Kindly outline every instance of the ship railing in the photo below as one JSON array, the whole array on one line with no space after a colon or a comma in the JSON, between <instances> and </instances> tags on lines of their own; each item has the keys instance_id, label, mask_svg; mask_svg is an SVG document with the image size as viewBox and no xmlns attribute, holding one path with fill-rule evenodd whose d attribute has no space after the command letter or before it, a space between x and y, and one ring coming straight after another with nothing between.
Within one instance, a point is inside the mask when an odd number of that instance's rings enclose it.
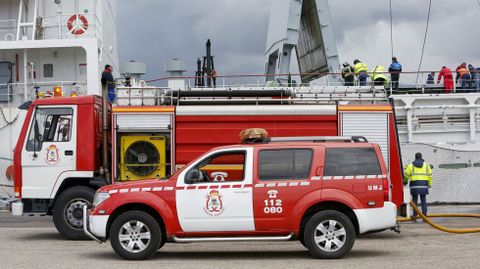
<instances>
[{"instance_id":1,"label":"ship railing","mask_svg":"<svg viewBox=\"0 0 480 269\"><path fill-rule=\"evenodd\" d=\"M346 85L342 77L342 73L336 72L331 73L286 74L264 75L219 75L215 77L203 76L165 77L146 81L150 84L165 84L173 80L174 84L183 83L185 87L190 89L194 88L198 89L205 88L224 88L249 87L253 88L266 87L303 87L307 86L322 87L342 87ZM471 72L474 78L464 82L461 79L455 82L455 72L453 72L453 89L447 90L446 91L443 78L438 84L438 72L430 71L410 72L401 72L398 87L391 81L391 74L388 72L368 72L369 77L366 82L366 87L374 87L376 83L372 80L375 75L384 75L388 81L378 84L377 86L383 86L389 95L410 94L431 94L454 93L463 93L480 92L480 71ZM322 76L318 79L305 84L301 82L302 75L313 76ZM360 87L360 82L356 76L352 87ZM427 76L433 72L434 74L433 80L429 80ZM210 79L210 85L207 84Z\"/></svg>"},{"instance_id":2,"label":"ship railing","mask_svg":"<svg viewBox=\"0 0 480 269\"><path fill-rule=\"evenodd\" d=\"M3 19L5 20L0 20L0 42L3 41L12 41L16 39L15 32L16 34L16 27L17 21L14 19Z\"/></svg>"},{"instance_id":3,"label":"ship railing","mask_svg":"<svg viewBox=\"0 0 480 269\"><path fill-rule=\"evenodd\" d=\"M86 32L80 35L75 35L69 32L67 25L69 19L73 14L66 15L62 14L50 16L41 17L41 23L36 30L41 30L36 34L36 39L59 39L82 38L96 38L101 40L103 34L102 29L103 29L101 20L96 13L91 14L79 14L85 16L89 24ZM4 20L0 20L0 41L12 41L16 40L16 28L17 21L14 19L8 19Z\"/></svg>"},{"instance_id":4,"label":"ship railing","mask_svg":"<svg viewBox=\"0 0 480 269\"><path fill-rule=\"evenodd\" d=\"M51 16L42 17L42 39L59 39L82 38L93 38L102 39L102 23L100 19L95 12L92 14L78 14L83 16L87 19L88 23L88 27L86 30L86 32L80 35L75 35L69 32L67 25L69 19L73 14L67 14L69 15L62 14Z\"/></svg>"},{"instance_id":5,"label":"ship railing","mask_svg":"<svg viewBox=\"0 0 480 269\"><path fill-rule=\"evenodd\" d=\"M16 83L0 84L0 106L4 106L19 105L26 101L33 100L44 97L53 96L55 87L60 87L63 96L71 96L72 94L79 95L84 95L81 91L82 82L78 81L39 81L41 82Z\"/></svg>"}]
</instances>

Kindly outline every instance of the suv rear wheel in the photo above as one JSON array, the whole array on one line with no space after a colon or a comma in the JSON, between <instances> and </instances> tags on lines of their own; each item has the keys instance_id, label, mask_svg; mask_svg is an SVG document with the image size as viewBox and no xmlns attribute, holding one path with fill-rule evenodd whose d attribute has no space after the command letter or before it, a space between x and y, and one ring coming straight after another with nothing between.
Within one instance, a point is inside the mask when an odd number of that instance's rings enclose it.
<instances>
[{"instance_id":1,"label":"suv rear wheel","mask_svg":"<svg viewBox=\"0 0 480 269\"><path fill-rule=\"evenodd\" d=\"M342 257L348 253L354 245L355 237L356 236L354 227L351 221L347 216L340 212L331 210L322 211L312 216L308 221L304 231L304 241L307 248L313 257L317 258L332 259L337 259Z\"/></svg>"},{"instance_id":2,"label":"suv rear wheel","mask_svg":"<svg viewBox=\"0 0 480 269\"><path fill-rule=\"evenodd\" d=\"M112 224L109 235L112 247L117 254L123 258L129 260L142 260L150 258L162 245L163 241L161 228L156 219L146 212L140 211L127 211L115 219Z\"/></svg>"}]
</instances>

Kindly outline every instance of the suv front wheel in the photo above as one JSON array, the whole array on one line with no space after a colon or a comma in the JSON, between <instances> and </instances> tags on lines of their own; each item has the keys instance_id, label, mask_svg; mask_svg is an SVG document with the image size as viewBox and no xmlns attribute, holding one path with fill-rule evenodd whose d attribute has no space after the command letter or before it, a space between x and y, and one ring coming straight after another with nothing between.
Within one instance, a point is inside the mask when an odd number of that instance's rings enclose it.
<instances>
[{"instance_id":1,"label":"suv front wheel","mask_svg":"<svg viewBox=\"0 0 480 269\"><path fill-rule=\"evenodd\" d=\"M355 237L356 236L354 227L351 221L347 216L340 212L332 210L318 212L310 218L307 223L304 232L304 241L307 248L313 257L327 259L337 259L342 257L348 253L354 245Z\"/></svg>"},{"instance_id":2,"label":"suv front wheel","mask_svg":"<svg viewBox=\"0 0 480 269\"><path fill-rule=\"evenodd\" d=\"M142 260L150 258L162 245L162 235L161 228L156 219L146 212L140 211L127 211L115 219L112 224L109 235L112 247L117 254L123 258L129 260Z\"/></svg>"}]
</instances>

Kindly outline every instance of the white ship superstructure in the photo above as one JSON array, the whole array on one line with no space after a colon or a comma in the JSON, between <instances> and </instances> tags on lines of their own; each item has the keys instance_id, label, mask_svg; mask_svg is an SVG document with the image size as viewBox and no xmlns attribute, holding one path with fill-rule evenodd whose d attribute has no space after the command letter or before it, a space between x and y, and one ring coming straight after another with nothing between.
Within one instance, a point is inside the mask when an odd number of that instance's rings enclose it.
<instances>
[{"instance_id":1,"label":"white ship superstructure","mask_svg":"<svg viewBox=\"0 0 480 269\"><path fill-rule=\"evenodd\" d=\"M100 94L101 88L99 77L104 65L109 63L118 71L116 0L1 0L0 5L0 105L1 109L0 122L0 182L0 196L6 192L5 186L12 185L12 181L5 178L5 170L11 163L13 146L22 123L24 115L16 107L26 101L36 99L37 95L54 94L54 89L61 90L63 96L93 94Z\"/></svg>"}]
</instances>

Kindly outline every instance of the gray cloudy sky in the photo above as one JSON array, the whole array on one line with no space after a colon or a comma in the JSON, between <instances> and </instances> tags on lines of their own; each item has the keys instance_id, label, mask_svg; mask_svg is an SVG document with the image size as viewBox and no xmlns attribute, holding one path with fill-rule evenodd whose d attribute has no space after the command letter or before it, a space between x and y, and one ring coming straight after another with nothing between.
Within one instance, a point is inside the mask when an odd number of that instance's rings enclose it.
<instances>
[{"instance_id":1,"label":"gray cloudy sky","mask_svg":"<svg viewBox=\"0 0 480 269\"><path fill-rule=\"evenodd\" d=\"M118 1L118 27L120 62L134 60L147 62L148 72L146 80L165 76L165 61L177 57L187 62L189 71L187 75L193 75L196 59L205 54L204 44L208 38L212 39L217 71L219 74L264 73L264 54L267 35L270 5L272 0L208 0L196 1L188 0L162 1L143 0L127 1ZM447 65L453 69L463 61L480 66L480 3L476 0L433 0L430 26L424 58L423 70L439 70L442 65ZM336 32L337 44L341 62L352 61L357 58L363 60L372 68L377 64L390 65L390 25L388 0L330 0L330 7ZM403 65L405 71L416 71L419 63L428 7L428 0L393 0L394 24L394 42L395 54Z\"/></svg>"}]
</instances>

